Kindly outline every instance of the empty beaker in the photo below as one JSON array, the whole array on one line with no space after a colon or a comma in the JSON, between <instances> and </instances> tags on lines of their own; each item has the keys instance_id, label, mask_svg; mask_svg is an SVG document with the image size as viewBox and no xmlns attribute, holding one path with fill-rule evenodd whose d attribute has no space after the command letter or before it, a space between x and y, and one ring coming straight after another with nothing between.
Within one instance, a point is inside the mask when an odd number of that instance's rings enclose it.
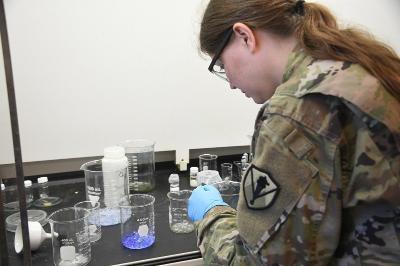
<instances>
[{"instance_id":1,"label":"empty beaker","mask_svg":"<svg viewBox=\"0 0 400 266\"><path fill-rule=\"evenodd\" d=\"M19 211L19 205L18 190L16 185L11 185L13 186L6 186L2 192L2 195L4 192L4 210L7 211L11 212L15 212ZM26 208L28 208L31 206L32 202L27 199L26 202Z\"/></svg>"},{"instance_id":2,"label":"empty beaker","mask_svg":"<svg viewBox=\"0 0 400 266\"><path fill-rule=\"evenodd\" d=\"M121 227L121 242L124 247L131 249L143 249L152 245L155 241L154 205L155 198L153 196L145 194L135 194L124 197L120 203Z\"/></svg>"},{"instance_id":3,"label":"empty beaker","mask_svg":"<svg viewBox=\"0 0 400 266\"><path fill-rule=\"evenodd\" d=\"M90 201L83 201L75 204L74 207L78 208L82 208L88 210L89 212L88 222L90 241L95 242L101 238L102 232L101 234L100 213L100 203L98 202L95 203Z\"/></svg>"},{"instance_id":4,"label":"empty beaker","mask_svg":"<svg viewBox=\"0 0 400 266\"><path fill-rule=\"evenodd\" d=\"M218 156L217 155L209 154L203 154L199 156L199 171L210 170L218 170L217 167L217 160Z\"/></svg>"},{"instance_id":5,"label":"empty beaker","mask_svg":"<svg viewBox=\"0 0 400 266\"><path fill-rule=\"evenodd\" d=\"M150 140L142 139L137 139L133 140L128 140L120 144L125 148L125 155L128 159L129 188L131 192L147 192L152 190L155 186L155 167L154 150L155 142Z\"/></svg>"},{"instance_id":6,"label":"empty beaker","mask_svg":"<svg viewBox=\"0 0 400 266\"><path fill-rule=\"evenodd\" d=\"M55 265L75 265L79 266L88 264L91 259L91 248L88 224L89 211L81 208L70 207L56 211L48 217L51 228L53 253L53 257Z\"/></svg>"},{"instance_id":7,"label":"empty beaker","mask_svg":"<svg viewBox=\"0 0 400 266\"><path fill-rule=\"evenodd\" d=\"M222 163L221 166L221 178L224 180L232 180L232 164L230 163Z\"/></svg>"},{"instance_id":8,"label":"empty beaker","mask_svg":"<svg viewBox=\"0 0 400 266\"><path fill-rule=\"evenodd\" d=\"M129 194L127 167L116 170L103 171L102 160L96 160L85 163L81 166L81 170L83 170L85 174L86 199L94 203L99 202L100 204L100 225L105 226L114 225L120 223L120 214L118 205L121 198ZM106 182L103 181L107 178Z\"/></svg>"},{"instance_id":9,"label":"empty beaker","mask_svg":"<svg viewBox=\"0 0 400 266\"><path fill-rule=\"evenodd\" d=\"M212 186L216 187L217 189L220 193L224 202L231 206L232 208L236 209L239 197L240 187L240 182L226 180L224 181L212 184Z\"/></svg>"},{"instance_id":10,"label":"empty beaker","mask_svg":"<svg viewBox=\"0 0 400 266\"><path fill-rule=\"evenodd\" d=\"M188 216L188 200L191 195L192 191L188 190L182 190L175 192L169 192L167 195L170 201L169 210L169 222L170 228L173 232L178 233L191 233L194 229L194 225Z\"/></svg>"}]
</instances>

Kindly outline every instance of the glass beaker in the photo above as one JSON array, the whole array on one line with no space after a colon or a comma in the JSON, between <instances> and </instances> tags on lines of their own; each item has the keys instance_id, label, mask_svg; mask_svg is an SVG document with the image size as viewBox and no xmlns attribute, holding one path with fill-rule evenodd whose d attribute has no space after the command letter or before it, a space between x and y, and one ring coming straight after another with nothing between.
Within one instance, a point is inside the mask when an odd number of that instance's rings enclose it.
<instances>
[{"instance_id":1,"label":"glass beaker","mask_svg":"<svg viewBox=\"0 0 400 266\"><path fill-rule=\"evenodd\" d=\"M95 242L99 240L101 238L102 232L101 234L100 213L100 203L98 202L95 203L90 201L81 201L83 202L79 202L74 205L75 208L82 208L89 211L88 223L90 240L91 242Z\"/></svg>"},{"instance_id":2,"label":"glass beaker","mask_svg":"<svg viewBox=\"0 0 400 266\"><path fill-rule=\"evenodd\" d=\"M53 255L54 263L59 266L66 265L85 265L89 263L91 259L91 249L88 224L89 211L79 208L69 207L53 212L48 218L51 228Z\"/></svg>"},{"instance_id":3,"label":"glass beaker","mask_svg":"<svg viewBox=\"0 0 400 266\"><path fill-rule=\"evenodd\" d=\"M85 175L85 181L86 199L94 203L99 202L100 204L100 225L105 226L114 225L120 223L120 214L118 205L121 198L129 194L127 168L123 168L119 170L103 171L102 164L102 160L95 160L83 164L80 169L84 171ZM112 185L105 185L104 178L113 179L105 183Z\"/></svg>"},{"instance_id":4,"label":"glass beaker","mask_svg":"<svg viewBox=\"0 0 400 266\"><path fill-rule=\"evenodd\" d=\"M147 192L152 190L155 186L155 167L154 150L155 142L150 140L142 139L136 139L134 140L128 140L120 144L121 146L125 148L125 155L128 159L129 190L132 192Z\"/></svg>"},{"instance_id":5,"label":"glass beaker","mask_svg":"<svg viewBox=\"0 0 400 266\"><path fill-rule=\"evenodd\" d=\"M194 230L194 226L193 222L189 219L188 214L188 200L191 195L192 191L188 190L183 190L179 191L166 193L170 201L169 210L169 222L170 228L173 232L178 233L189 233Z\"/></svg>"},{"instance_id":6,"label":"glass beaker","mask_svg":"<svg viewBox=\"0 0 400 266\"><path fill-rule=\"evenodd\" d=\"M218 156L217 155L209 154L203 154L199 156L199 171L208 170L217 170L217 160Z\"/></svg>"},{"instance_id":7,"label":"glass beaker","mask_svg":"<svg viewBox=\"0 0 400 266\"><path fill-rule=\"evenodd\" d=\"M11 212L15 212L19 211L19 205L18 190L16 185L11 185L13 186L8 186L2 191L2 195L4 192L4 210L7 211ZM32 202L27 200L26 201L26 208L28 208L31 206Z\"/></svg>"},{"instance_id":8,"label":"glass beaker","mask_svg":"<svg viewBox=\"0 0 400 266\"><path fill-rule=\"evenodd\" d=\"M239 197L240 187L240 182L226 180L224 181L212 184L211 185L217 188L221 195L223 200L229 205L236 210Z\"/></svg>"},{"instance_id":9,"label":"glass beaker","mask_svg":"<svg viewBox=\"0 0 400 266\"><path fill-rule=\"evenodd\" d=\"M143 249L152 245L155 241L154 205L155 198L153 196L145 194L135 194L124 197L120 203L121 227L121 242L124 247L131 249Z\"/></svg>"},{"instance_id":10,"label":"glass beaker","mask_svg":"<svg viewBox=\"0 0 400 266\"><path fill-rule=\"evenodd\" d=\"M221 166L221 178L224 180L232 180L232 164L230 163L222 163Z\"/></svg>"}]
</instances>

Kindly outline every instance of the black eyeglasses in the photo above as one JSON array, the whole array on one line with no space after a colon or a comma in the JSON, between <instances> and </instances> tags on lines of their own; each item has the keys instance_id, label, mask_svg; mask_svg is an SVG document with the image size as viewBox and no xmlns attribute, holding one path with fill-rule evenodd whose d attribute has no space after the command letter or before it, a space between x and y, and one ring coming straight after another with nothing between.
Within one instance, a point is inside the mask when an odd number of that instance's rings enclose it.
<instances>
[{"instance_id":1,"label":"black eyeglasses","mask_svg":"<svg viewBox=\"0 0 400 266\"><path fill-rule=\"evenodd\" d=\"M225 80L229 82L229 80L227 76L225 71L224 66L220 60L221 59L219 59L224 49L228 43L233 33L233 29L231 26L226 32L222 42L218 48L208 68L208 70L212 73Z\"/></svg>"}]
</instances>

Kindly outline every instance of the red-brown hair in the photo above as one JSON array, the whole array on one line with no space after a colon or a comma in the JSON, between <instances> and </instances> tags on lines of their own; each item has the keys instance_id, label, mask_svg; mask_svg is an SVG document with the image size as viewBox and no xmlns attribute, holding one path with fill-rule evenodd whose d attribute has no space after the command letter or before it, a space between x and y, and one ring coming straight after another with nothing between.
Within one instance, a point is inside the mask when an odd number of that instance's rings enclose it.
<instances>
[{"instance_id":1,"label":"red-brown hair","mask_svg":"<svg viewBox=\"0 0 400 266\"><path fill-rule=\"evenodd\" d=\"M308 54L317 59L327 59L352 62L360 65L379 80L383 85L396 99L400 101L400 59L393 49L387 45L377 40L371 35L358 29L353 28L339 29L335 18L328 9L317 3L304 3L304 14L295 13L296 0L211 0L206 8L201 25L200 38L200 47L202 51L210 55L214 54L223 37L223 32L239 21L254 29L263 29L283 37L295 34L300 44Z\"/></svg>"}]
</instances>

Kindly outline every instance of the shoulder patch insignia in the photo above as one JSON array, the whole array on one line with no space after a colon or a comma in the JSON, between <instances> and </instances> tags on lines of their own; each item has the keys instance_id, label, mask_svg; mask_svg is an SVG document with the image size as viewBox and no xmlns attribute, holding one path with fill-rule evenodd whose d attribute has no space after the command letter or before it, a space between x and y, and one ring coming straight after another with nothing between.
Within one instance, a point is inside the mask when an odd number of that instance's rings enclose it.
<instances>
[{"instance_id":1,"label":"shoulder patch insignia","mask_svg":"<svg viewBox=\"0 0 400 266\"><path fill-rule=\"evenodd\" d=\"M244 179L243 184L243 188L245 200L248 208L258 210L265 209L271 206L275 200L278 195L280 189L278 184L267 171L260 169L252 164L251 164L246 173Z\"/></svg>"}]
</instances>

